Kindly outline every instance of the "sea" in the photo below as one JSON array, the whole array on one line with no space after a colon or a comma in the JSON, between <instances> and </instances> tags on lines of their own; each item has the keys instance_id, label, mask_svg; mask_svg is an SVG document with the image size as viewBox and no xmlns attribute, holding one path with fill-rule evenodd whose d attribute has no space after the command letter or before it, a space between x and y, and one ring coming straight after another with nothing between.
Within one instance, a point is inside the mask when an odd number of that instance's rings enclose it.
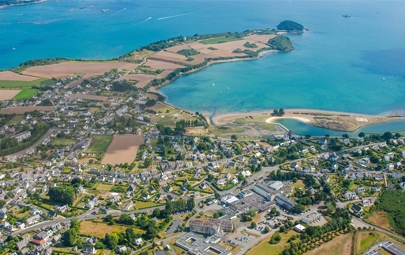
<instances>
[{"instance_id":1,"label":"sea","mask_svg":"<svg viewBox=\"0 0 405 255\"><path fill-rule=\"evenodd\" d=\"M87 59L102 60L114 58L152 42L177 36L212 33L235 32L258 28L275 28L280 21L291 20L301 23L309 30L301 35L290 35L295 49L289 53L268 54L256 60L214 64L202 70L183 76L160 90L171 104L192 111L196 111L211 115L233 112L265 111L277 108L302 108L341 111L365 114L405 115L405 14L405 1L333 0L310 1L302 0L84 0L49 0L43 3L0 9L0 69L8 69L30 59L61 57L75 59ZM401 122L399 129L405 130L405 122Z\"/></svg>"}]
</instances>

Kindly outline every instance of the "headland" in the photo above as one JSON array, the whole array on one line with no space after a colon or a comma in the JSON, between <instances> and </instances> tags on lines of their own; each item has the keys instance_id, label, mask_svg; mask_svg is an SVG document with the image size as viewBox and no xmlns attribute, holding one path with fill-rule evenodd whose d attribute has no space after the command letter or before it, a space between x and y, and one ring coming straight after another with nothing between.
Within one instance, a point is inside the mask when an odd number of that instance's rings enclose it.
<instances>
[{"instance_id":1,"label":"headland","mask_svg":"<svg viewBox=\"0 0 405 255\"><path fill-rule=\"evenodd\" d=\"M186 37L181 36L152 43L139 49L130 52L118 58L106 61L94 61L72 60L60 58L50 59L31 60L11 69L18 77L10 78L10 72L0 72L0 80L19 80L28 77L51 79L52 78L65 78L73 76L81 77L77 83L91 77L101 75L113 69L117 70L123 78L136 87L148 91L156 92L159 87L169 84L181 75L194 72L215 63L230 61L252 60L260 57L267 53L287 52L293 50L293 42L285 34L291 33L296 34L306 31L302 25L291 21L283 21L277 26L277 30L273 29L261 29L249 30L238 33L229 33L201 35L197 35ZM210 123L216 126L249 124L249 119L258 118L261 125L269 124L280 118L293 118L311 125L338 131L351 132L367 125L391 121L405 118L386 116L375 116L350 113L300 109L286 109L283 116L272 116L271 112L235 113L213 116ZM247 119L241 123L240 119Z\"/></svg>"}]
</instances>

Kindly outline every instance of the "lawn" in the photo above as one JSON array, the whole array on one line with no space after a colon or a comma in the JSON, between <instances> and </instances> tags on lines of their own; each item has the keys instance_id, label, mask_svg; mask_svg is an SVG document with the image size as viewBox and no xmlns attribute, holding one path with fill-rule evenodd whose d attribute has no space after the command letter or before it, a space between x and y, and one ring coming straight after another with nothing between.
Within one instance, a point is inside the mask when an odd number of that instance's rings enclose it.
<instances>
[{"instance_id":1,"label":"lawn","mask_svg":"<svg viewBox=\"0 0 405 255\"><path fill-rule=\"evenodd\" d=\"M183 120L191 120L196 119L196 117L189 113L180 109L164 104L158 103L153 106L148 108L158 113L158 115L152 115L150 116L151 120L151 122L159 124L163 124L167 126L175 127L175 123L178 121Z\"/></svg>"},{"instance_id":2,"label":"lawn","mask_svg":"<svg viewBox=\"0 0 405 255\"><path fill-rule=\"evenodd\" d=\"M378 240L380 236L377 232L361 231L362 232L358 232L356 236L356 254L362 254L366 251Z\"/></svg>"},{"instance_id":3,"label":"lawn","mask_svg":"<svg viewBox=\"0 0 405 255\"><path fill-rule=\"evenodd\" d=\"M23 88L16 96L15 95L13 99L17 101L23 100L27 100L31 98L32 96L36 95L39 91L40 90L29 88Z\"/></svg>"},{"instance_id":4,"label":"lawn","mask_svg":"<svg viewBox=\"0 0 405 255\"><path fill-rule=\"evenodd\" d=\"M18 115L14 116L11 120L10 119L7 123L8 126L11 126L19 124L24 118L24 115Z\"/></svg>"},{"instance_id":5,"label":"lawn","mask_svg":"<svg viewBox=\"0 0 405 255\"><path fill-rule=\"evenodd\" d=\"M242 133L246 130L245 129L241 127L231 126L221 126L217 127L215 126L211 126L209 129L210 132L216 136L220 137L229 136L232 134L241 133Z\"/></svg>"},{"instance_id":6,"label":"lawn","mask_svg":"<svg viewBox=\"0 0 405 255\"><path fill-rule=\"evenodd\" d=\"M216 44L228 42L233 41L242 40L242 38L238 38L233 36L227 37L229 36L222 36L224 37L210 38L212 39L201 40L200 43L205 44Z\"/></svg>"},{"instance_id":7,"label":"lawn","mask_svg":"<svg viewBox=\"0 0 405 255\"><path fill-rule=\"evenodd\" d=\"M53 81L49 79L47 79L41 78L43 79L39 79L32 81L16 81L0 80L0 87L5 88L30 88L34 86L41 86L52 85L53 83Z\"/></svg>"},{"instance_id":8,"label":"lawn","mask_svg":"<svg viewBox=\"0 0 405 255\"><path fill-rule=\"evenodd\" d=\"M103 135L95 135L91 138L93 138L93 142L86 152L89 153L97 153L104 154L111 143L113 138L113 136Z\"/></svg>"},{"instance_id":9,"label":"lawn","mask_svg":"<svg viewBox=\"0 0 405 255\"><path fill-rule=\"evenodd\" d=\"M178 238L172 238L169 242L168 240L168 245L172 248L176 255L177 254L186 254L186 250L185 250L180 247L176 245L175 244L175 243L177 239Z\"/></svg>"},{"instance_id":10,"label":"lawn","mask_svg":"<svg viewBox=\"0 0 405 255\"><path fill-rule=\"evenodd\" d=\"M56 146L66 146L70 144L74 144L77 142L75 139L61 138L56 138L51 141L51 145Z\"/></svg>"},{"instance_id":11,"label":"lawn","mask_svg":"<svg viewBox=\"0 0 405 255\"><path fill-rule=\"evenodd\" d=\"M80 225L80 234L82 235L93 236L99 238L104 238L106 233L110 234L114 231L122 232L126 232L125 231L127 227L125 226L109 225L102 223L97 223L89 221L82 221ZM134 228L134 232L137 233L145 233L142 230Z\"/></svg>"},{"instance_id":12,"label":"lawn","mask_svg":"<svg viewBox=\"0 0 405 255\"><path fill-rule=\"evenodd\" d=\"M98 191L110 191L113 186L114 185L106 184L98 184L95 186Z\"/></svg>"},{"instance_id":13,"label":"lawn","mask_svg":"<svg viewBox=\"0 0 405 255\"><path fill-rule=\"evenodd\" d=\"M153 202L136 201L135 206L138 211L140 209L153 207L164 205L162 204L161 204Z\"/></svg>"},{"instance_id":14,"label":"lawn","mask_svg":"<svg viewBox=\"0 0 405 255\"><path fill-rule=\"evenodd\" d=\"M299 180L295 183L290 184L291 187L295 188L299 188L304 189L305 187L305 185L302 180Z\"/></svg>"},{"instance_id":15,"label":"lawn","mask_svg":"<svg viewBox=\"0 0 405 255\"><path fill-rule=\"evenodd\" d=\"M277 255L281 253L286 247L289 247L289 244L287 242L290 237L297 234L296 232L291 230L287 233L281 233L281 241L277 244L270 244L269 242L270 238L267 238L262 241L256 246L246 253L246 254L253 255L265 254L270 255Z\"/></svg>"}]
</instances>

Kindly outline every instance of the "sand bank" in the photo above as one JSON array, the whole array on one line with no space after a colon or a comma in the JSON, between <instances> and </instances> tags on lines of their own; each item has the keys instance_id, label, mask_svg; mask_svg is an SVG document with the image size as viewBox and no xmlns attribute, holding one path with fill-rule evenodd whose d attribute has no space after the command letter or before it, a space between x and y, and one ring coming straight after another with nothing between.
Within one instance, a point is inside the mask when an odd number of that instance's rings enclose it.
<instances>
[{"instance_id":1,"label":"sand bank","mask_svg":"<svg viewBox=\"0 0 405 255\"><path fill-rule=\"evenodd\" d=\"M242 118L244 123L248 123L255 118L255 121L260 120L269 124L274 123L280 119L294 119L305 123L309 125L325 128L337 131L352 132L360 128L368 125L405 119L404 117L381 115L372 115L333 111L318 110L306 109L287 109L282 117L272 115L273 110L247 113L231 113L216 115L211 117L211 125L220 126L241 123Z\"/></svg>"}]
</instances>

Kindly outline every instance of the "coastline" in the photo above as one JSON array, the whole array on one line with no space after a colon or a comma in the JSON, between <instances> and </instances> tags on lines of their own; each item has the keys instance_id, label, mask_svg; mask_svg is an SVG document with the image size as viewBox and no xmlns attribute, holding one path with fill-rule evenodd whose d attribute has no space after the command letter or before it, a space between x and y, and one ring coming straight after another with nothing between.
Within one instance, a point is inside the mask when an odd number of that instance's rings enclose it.
<instances>
[{"instance_id":1,"label":"coastline","mask_svg":"<svg viewBox=\"0 0 405 255\"><path fill-rule=\"evenodd\" d=\"M357 113L337 111L318 110L314 109L295 108L293 109L286 109L284 116L272 116L273 110L250 112L238 112L221 114L215 115L210 117L211 122L210 124L214 126L219 126L234 125L237 121L242 119L248 122L251 119L259 119L262 123L271 124L277 123L277 120L284 119L294 119L296 120L312 126L324 128L336 131L347 132L354 132L363 127L375 124L391 122L401 120L405 120L405 117L385 115L373 115Z\"/></svg>"},{"instance_id":2,"label":"coastline","mask_svg":"<svg viewBox=\"0 0 405 255\"><path fill-rule=\"evenodd\" d=\"M218 60L207 61L206 65L199 68L193 69L187 72L181 73L177 76L171 80L167 81L164 83L158 86L150 86L147 90L156 93L158 93L165 97L165 103L174 107L177 107L167 102L166 103L167 96L160 91L159 89L172 83L177 79L183 75L187 75L204 69L210 66L215 64L226 63L234 62L247 61L253 61L261 58L265 56L265 55L272 54L281 53L280 51L276 50L269 50L265 51L259 52L257 57L251 58L234 58L230 59Z\"/></svg>"}]
</instances>

